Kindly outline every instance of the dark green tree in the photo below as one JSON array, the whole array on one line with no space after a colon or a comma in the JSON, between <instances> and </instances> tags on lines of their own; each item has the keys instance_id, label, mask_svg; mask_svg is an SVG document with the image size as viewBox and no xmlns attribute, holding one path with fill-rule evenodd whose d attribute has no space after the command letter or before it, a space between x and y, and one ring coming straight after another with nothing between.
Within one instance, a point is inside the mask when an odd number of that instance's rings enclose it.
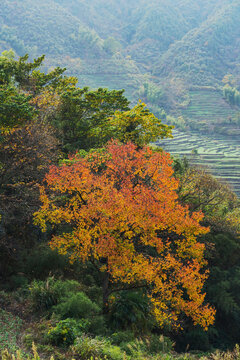
<instances>
[{"instance_id":1,"label":"dark green tree","mask_svg":"<svg viewBox=\"0 0 240 360\"><path fill-rule=\"evenodd\" d=\"M16 126L20 126L32 120L36 114L36 107L33 100L35 96L45 89L50 88L55 89L60 86L61 87L64 82L62 75L65 70L58 67L47 74L37 69L42 65L44 59L44 55L38 58L33 60L33 62L28 62L29 57L28 54L15 60L15 55L13 51L4 51L0 57L0 128L11 128Z\"/></svg>"},{"instance_id":2,"label":"dark green tree","mask_svg":"<svg viewBox=\"0 0 240 360\"><path fill-rule=\"evenodd\" d=\"M58 136L62 144L62 147L65 152L74 151L78 149L83 149L88 150L91 148L102 146L107 140L104 132L100 133L96 130L105 127L109 117L113 115L116 110L124 111L129 109L129 102L123 94L125 90L111 90L100 88L96 90L90 90L86 87L82 89L71 87L62 92L60 104L58 109L50 120L56 128L58 132Z\"/></svg>"},{"instance_id":3,"label":"dark green tree","mask_svg":"<svg viewBox=\"0 0 240 360\"><path fill-rule=\"evenodd\" d=\"M233 347L238 341L240 334L240 277L240 254L239 231L238 221L235 221L235 214L239 214L240 204L238 199L228 186L223 184L202 169L198 169L190 166L186 159L180 160L179 159L174 162L175 174L180 181L179 192L179 197L184 204L187 204L192 211L202 210L205 215L204 221L206 225L210 227L210 232L199 240L206 244L206 256L209 268L209 277L205 283L206 299L216 308L216 318L214 326L210 327L207 333L203 332L200 328L196 329L189 322L186 332L181 334L177 338L178 350L184 350L189 343L192 349L208 350L211 346L217 348L226 348Z\"/></svg>"}]
</instances>

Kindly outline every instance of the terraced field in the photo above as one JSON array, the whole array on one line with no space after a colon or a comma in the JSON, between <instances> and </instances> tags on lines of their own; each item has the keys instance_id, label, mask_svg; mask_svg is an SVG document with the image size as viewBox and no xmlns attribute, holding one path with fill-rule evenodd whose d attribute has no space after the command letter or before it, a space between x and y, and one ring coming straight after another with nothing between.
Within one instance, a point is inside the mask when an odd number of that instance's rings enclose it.
<instances>
[{"instance_id":1,"label":"terraced field","mask_svg":"<svg viewBox=\"0 0 240 360\"><path fill-rule=\"evenodd\" d=\"M206 168L206 170L210 172L221 181L228 183L240 198L240 142L237 138L221 137L211 138L208 136L201 135L197 133L184 133L174 130L173 132L174 138L172 139L159 140L157 144L173 155L186 156L192 164L200 165Z\"/></svg>"},{"instance_id":2,"label":"terraced field","mask_svg":"<svg viewBox=\"0 0 240 360\"><path fill-rule=\"evenodd\" d=\"M203 90L198 90L190 91L190 97L191 101L189 106L186 109L182 110L182 114L186 117L196 121L206 121L211 124L212 123L220 123L227 120L229 116L230 117L234 116L236 110L234 109L223 99L221 91L218 91L202 89Z\"/></svg>"},{"instance_id":3,"label":"terraced field","mask_svg":"<svg viewBox=\"0 0 240 360\"><path fill-rule=\"evenodd\" d=\"M204 133L206 132L212 131L216 133L225 135L230 136L240 136L240 127L236 124L235 119L237 114L240 110L239 108L230 106L227 102L223 99L221 91L206 89L202 89L200 90L195 90L190 91L190 104L186 108L178 110L175 115L182 115L190 128L190 129L200 131Z\"/></svg>"}]
</instances>

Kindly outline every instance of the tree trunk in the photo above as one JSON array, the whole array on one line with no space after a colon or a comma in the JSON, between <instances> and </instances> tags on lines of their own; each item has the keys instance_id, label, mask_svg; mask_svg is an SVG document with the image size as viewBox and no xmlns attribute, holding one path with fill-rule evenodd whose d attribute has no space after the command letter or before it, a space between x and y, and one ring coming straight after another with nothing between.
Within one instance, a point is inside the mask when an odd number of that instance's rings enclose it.
<instances>
[{"instance_id":1,"label":"tree trunk","mask_svg":"<svg viewBox=\"0 0 240 360\"><path fill-rule=\"evenodd\" d=\"M109 280L110 276L108 272L106 272L102 275L104 275L102 287L103 297L103 312L104 314L108 313L108 298L110 294L109 284Z\"/></svg>"}]
</instances>

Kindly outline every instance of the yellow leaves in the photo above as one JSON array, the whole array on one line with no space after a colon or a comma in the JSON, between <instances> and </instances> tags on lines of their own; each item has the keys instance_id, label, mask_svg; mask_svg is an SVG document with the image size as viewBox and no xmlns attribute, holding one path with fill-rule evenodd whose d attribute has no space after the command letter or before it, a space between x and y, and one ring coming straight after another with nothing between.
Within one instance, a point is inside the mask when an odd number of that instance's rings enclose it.
<instances>
[{"instance_id":1,"label":"yellow leaves","mask_svg":"<svg viewBox=\"0 0 240 360\"><path fill-rule=\"evenodd\" d=\"M180 313L185 313L197 323L205 327L213 322L214 310L203 306L204 296L201 291L208 272L201 271L205 263L203 256L205 246L197 242L196 236L209 231L198 223L204 218L201 212L190 214L188 208L180 205L175 191L179 182L174 178L169 155L164 153L157 153L147 148L137 150L134 144L121 145L116 142L112 142L107 145L105 152L94 152L84 157L73 157L70 162L59 167L52 167L46 177L46 189L41 188L42 207L35 215L36 222L45 230L48 222L55 224L66 223L71 225L71 231L52 238L51 246L63 254L69 254L71 262L77 259L84 261L90 258L104 259L104 265L99 266L102 272L108 271L114 281L131 284L135 282L150 284L148 295L152 302L154 314L160 325L177 323Z\"/></svg>"},{"instance_id":2,"label":"yellow leaves","mask_svg":"<svg viewBox=\"0 0 240 360\"><path fill-rule=\"evenodd\" d=\"M13 128L6 126L5 127L1 126L0 127L0 133L3 135L10 135L13 131L14 133L15 128L13 126Z\"/></svg>"},{"instance_id":3,"label":"yellow leaves","mask_svg":"<svg viewBox=\"0 0 240 360\"><path fill-rule=\"evenodd\" d=\"M39 95L34 97L30 102L30 103L35 105L41 111L47 111L49 112L52 108L56 108L60 103L60 96L56 93L58 92L48 89L44 89Z\"/></svg>"},{"instance_id":4,"label":"yellow leaves","mask_svg":"<svg viewBox=\"0 0 240 360\"><path fill-rule=\"evenodd\" d=\"M150 298L151 301L153 306L153 311L154 315L160 326L169 325L173 327L178 328L180 327L180 324L177 323L178 317L176 313L177 312L172 311L170 312L167 305L162 301L154 299L155 298Z\"/></svg>"},{"instance_id":5,"label":"yellow leaves","mask_svg":"<svg viewBox=\"0 0 240 360\"><path fill-rule=\"evenodd\" d=\"M130 142L130 141L139 146L142 146L150 142L154 142L156 139L166 137L171 137L171 131L172 127L162 124L160 120L157 118L147 109L145 104L140 101L135 107L128 111L123 112L117 111L115 112L114 116L109 119L109 124L118 139L124 143Z\"/></svg>"},{"instance_id":6,"label":"yellow leaves","mask_svg":"<svg viewBox=\"0 0 240 360\"><path fill-rule=\"evenodd\" d=\"M236 208L234 210L227 214L226 218L228 223L230 224L231 228L235 229L238 234L240 233L240 207Z\"/></svg>"},{"instance_id":7,"label":"yellow leaves","mask_svg":"<svg viewBox=\"0 0 240 360\"><path fill-rule=\"evenodd\" d=\"M38 212L37 212L33 214L34 218L34 224L39 226L43 232L46 232L47 228L45 219L44 218L45 215L42 211L41 214Z\"/></svg>"}]
</instances>

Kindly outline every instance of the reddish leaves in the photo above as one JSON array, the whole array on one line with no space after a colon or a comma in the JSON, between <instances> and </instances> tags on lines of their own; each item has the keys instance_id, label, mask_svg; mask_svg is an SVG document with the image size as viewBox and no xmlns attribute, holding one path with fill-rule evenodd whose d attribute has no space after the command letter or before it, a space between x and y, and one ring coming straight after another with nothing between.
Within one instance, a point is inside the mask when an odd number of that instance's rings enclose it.
<instances>
[{"instance_id":1,"label":"reddish leaves","mask_svg":"<svg viewBox=\"0 0 240 360\"><path fill-rule=\"evenodd\" d=\"M46 187L42 189L41 199L43 204L41 209L35 214L36 222L45 230L47 221L53 224L67 223L71 225L71 231L52 237L51 248L57 248L60 253L64 254L68 253L71 261L92 259L99 262L102 271L108 271L113 281L131 284L138 282L149 285L149 296L155 316L161 325L165 323L177 324L179 316L182 312L193 319L195 324L200 324L205 328L214 321L214 310L207 305L203 305L204 296L201 292L207 274L202 271L205 262L203 257L204 245L196 242L196 236L209 231L199 224L203 216L201 212L190 214L187 208L179 204L176 192L179 182L173 177L170 156L164 153L154 152L148 147L139 150L131 143L120 145L116 142L112 142L107 145L106 149L90 153L84 159L77 155L71 158L69 162L59 167L52 167L46 177Z\"/></svg>"}]
</instances>

